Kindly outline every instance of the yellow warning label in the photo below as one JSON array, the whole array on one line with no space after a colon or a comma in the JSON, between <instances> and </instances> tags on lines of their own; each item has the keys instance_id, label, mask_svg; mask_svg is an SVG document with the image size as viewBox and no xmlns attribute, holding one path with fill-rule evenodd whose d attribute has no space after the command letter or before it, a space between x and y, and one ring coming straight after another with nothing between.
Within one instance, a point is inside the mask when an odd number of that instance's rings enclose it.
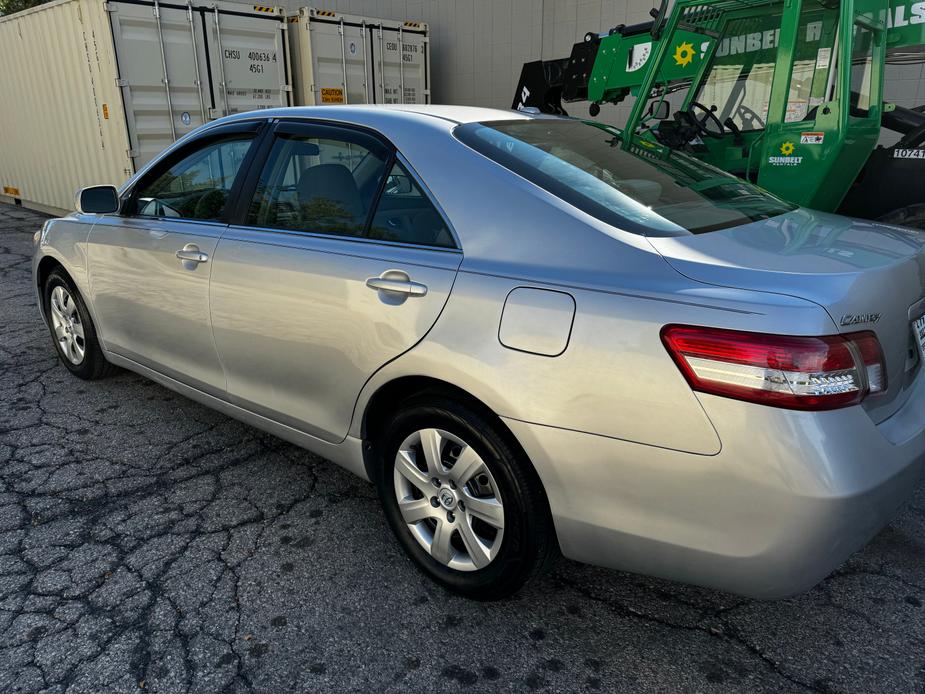
<instances>
[{"instance_id":1,"label":"yellow warning label","mask_svg":"<svg viewBox=\"0 0 925 694\"><path fill-rule=\"evenodd\" d=\"M335 17L336 15L337 14L333 11L325 10L316 10L316 15L318 16L331 17Z\"/></svg>"},{"instance_id":2,"label":"yellow warning label","mask_svg":"<svg viewBox=\"0 0 925 694\"><path fill-rule=\"evenodd\" d=\"M420 29L423 25L419 22L409 21L405 21L403 25L409 28Z\"/></svg>"},{"instance_id":3,"label":"yellow warning label","mask_svg":"<svg viewBox=\"0 0 925 694\"><path fill-rule=\"evenodd\" d=\"M102 114L104 119L108 120L109 118L109 113L108 104L104 103L103 105L102 103Z\"/></svg>"},{"instance_id":4,"label":"yellow warning label","mask_svg":"<svg viewBox=\"0 0 925 694\"><path fill-rule=\"evenodd\" d=\"M344 93L342 88L321 88L321 103L344 103Z\"/></svg>"},{"instance_id":5,"label":"yellow warning label","mask_svg":"<svg viewBox=\"0 0 925 694\"><path fill-rule=\"evenodd\" d=\"M276 12L276 7L254 5L252 9L256 12L275 14Z\"/></svg>"},{"instance_id":6,"label":"yellow warning label","mask_svg":"<svg viewBox=\"0 0 925 694\"><path fill-rule=\"evenodd\" d=\"M3 190L6 195L14 197L21 197L20 191L17 187L9 186L3 186Z\"/></svg>"}]
</instances>

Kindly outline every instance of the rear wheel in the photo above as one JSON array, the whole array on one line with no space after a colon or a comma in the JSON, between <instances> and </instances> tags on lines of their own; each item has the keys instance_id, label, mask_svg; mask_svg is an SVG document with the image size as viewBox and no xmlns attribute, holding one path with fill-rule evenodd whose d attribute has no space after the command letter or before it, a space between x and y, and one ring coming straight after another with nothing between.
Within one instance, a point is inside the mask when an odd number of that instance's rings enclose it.
<instances>
[{"instance_id":1,"label":"rear wheel","mask_svg":"<svg viewBox=\"0 0 925 694\"><path fill-rule=\"evenodd\" d=\"M448 589L476 599L495 599L510 595L546 566L556 546L545 494L534 471L510 445L494 424L455 400L419 399L407 402L387 424L376 448L383 453L377 483L387 520L403 548L423 572Z\"/></svg>"},{"instance_id":2,"label":"rear wheel","mask_svg":"<svg viewBox=\"0 0 925 694\"><path fill-rule=\"evenodd\" d=\"M58 356L63 365L76 376L88 380L101 378L111 373L115 368L105 358L99 345L94 326L82 297L67 274L59 268L52 271L46 281L43 294L45 313Z\"/></svg>"}]
</instances>

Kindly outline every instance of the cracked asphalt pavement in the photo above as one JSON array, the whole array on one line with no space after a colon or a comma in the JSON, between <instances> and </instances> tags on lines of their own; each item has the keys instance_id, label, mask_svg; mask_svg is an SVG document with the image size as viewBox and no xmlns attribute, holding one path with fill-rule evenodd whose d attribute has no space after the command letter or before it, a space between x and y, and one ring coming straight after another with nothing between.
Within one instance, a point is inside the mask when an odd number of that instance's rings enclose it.
<instances>
[{"instance_id":1,"label":"cracked asphalt pavement","mask_svg":"<svg viewBox=\"0 0 925 694\"><path fill-rule=\"evenodd\" d=\"M495 690L916 692L925 692L925 488L918 489L911 503L873 542L807 595L780 602L758 602L700 588L559 561L550 574L503 603L479 604L450 595L421 576L393 542L371 486L308 452L216 413L129 372L90 384L74 378L58 363L47 330L38 316L31 284L32 236L43 216L0 204L0 692L417 691Z\"/></svg>"}]
</instances>

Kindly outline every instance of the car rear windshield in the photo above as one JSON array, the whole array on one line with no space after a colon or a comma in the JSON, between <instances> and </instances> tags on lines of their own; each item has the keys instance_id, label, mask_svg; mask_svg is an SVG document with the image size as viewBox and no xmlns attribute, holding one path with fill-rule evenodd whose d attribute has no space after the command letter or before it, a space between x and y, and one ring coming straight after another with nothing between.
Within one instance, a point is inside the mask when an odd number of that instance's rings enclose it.
<instances>
[{"instance_id":1,"label":"car rear windshield","mask_svg":"<svg viewBox=\"0 0 925 694\"><path fill-rule=\"evenodd\" d=\"M681 152L666 150L638 153L622 150L620 130L602 124L577 120L539 119L464 124L454 130L458 140L581 210L615 227L643 235L668 236L707 232L769 218L793 210L793 206L746 182Z\"/></svg>"}]
</instances>

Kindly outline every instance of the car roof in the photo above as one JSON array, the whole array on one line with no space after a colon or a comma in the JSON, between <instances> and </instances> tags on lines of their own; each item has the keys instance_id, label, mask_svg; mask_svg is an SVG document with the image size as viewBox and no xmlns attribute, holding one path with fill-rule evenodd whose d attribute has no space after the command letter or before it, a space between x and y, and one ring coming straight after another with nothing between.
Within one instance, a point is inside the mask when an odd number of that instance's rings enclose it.
<instances>
[{"instance_id":1,"label":"car roof","mask_svg":"<svg viewBox=\"0 0 925 694\"><path fill-rule=\"evenodd\" d=\"M533 115L519 111L461 105L421 104L398 104L394 105L376 106L373 107L413 113L454 121L459 124L474 122L529 119Z\"/></svg>"},{"instance_id":2,"label":"car roof","mask_svg":"<svg viewBox=\"0 0 925 694\"><path fill-rule=\"evenodd\" d=\"M508 120L526 120L537 117L537 115L518 111L479 107L454 105L394 104L386 105L359 104L354 105L303 106L268 109L233 115L219 120L225 121L258 115L267 118L301 117L350 122L370 122L380 116L392 122L399 120L420 121L420 116L454 125L475 122L482 122Z\"/></svg>"}]
</instances>

